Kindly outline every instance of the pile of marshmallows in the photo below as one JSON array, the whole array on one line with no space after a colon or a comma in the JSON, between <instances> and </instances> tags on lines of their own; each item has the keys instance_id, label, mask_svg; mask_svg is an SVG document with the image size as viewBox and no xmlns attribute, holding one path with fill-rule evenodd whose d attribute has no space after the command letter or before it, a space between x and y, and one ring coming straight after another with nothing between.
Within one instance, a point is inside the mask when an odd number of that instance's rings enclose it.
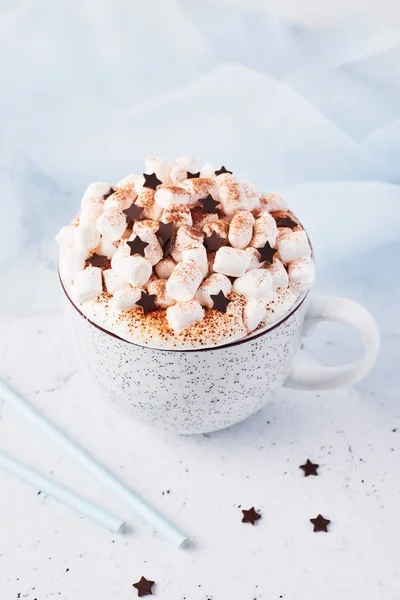
<instances>
[{"instance_id":1,"label":"pile of marshmallows","mask_svg":"<svg viewBox=\"0 0 400 600\"><path fill-rule=\"evenodd\" d=\"M298 294L314 284L314 266L306 232L301 229L279 228L270 213L287 209L284 203L277 195L264 195L254 184L240 182L230 173L215 174L220 169L208 163L200 170L200 177L188 178L188 174L196 171L194 160L183 156L173 163L154 156L146 160L146 173L155 175L161 183L155 190L144 186L146 181L143 175L129 175L112 188L105 182L90 183L82 199L79 218L74 225L62 228L56 238L60 246L60 270L64 283L71 285L73 299L80 304L89 301L103 294L103 277L106 291L113 296L111 303L116 312L136 308L143 291L155 295L155 304L165 310L169 326L177 333L204 318L204 308L213 308L212 296L222 291L226 297L233 291L246 297L245 321L250 332L265 318L267 304L272 298L276 289L289 287ZM160 223L173 223L174 235L165 259L161 239L156 235ZM257 248L263 248L267 242L278 250L271 265L261 261ZM103 269L85 264L94 252L111 260L111 268ZM203 242L213 234L224 240L224 244L216 252L208 251ZM133 203L143 209L130 230L125 212ZM148 244L142 253L132 255L127 243L137 237ZM203 212L200 200L210 196L219 203L218 212Z\"/></svg>"}]
</instances>

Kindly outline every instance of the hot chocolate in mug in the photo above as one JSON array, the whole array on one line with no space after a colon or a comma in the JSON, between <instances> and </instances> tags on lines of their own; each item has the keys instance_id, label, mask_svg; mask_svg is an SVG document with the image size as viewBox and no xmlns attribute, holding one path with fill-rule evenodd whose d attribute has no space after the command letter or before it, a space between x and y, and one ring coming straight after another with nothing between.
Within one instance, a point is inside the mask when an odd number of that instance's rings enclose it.
<instances>
[{"instance_id":1,"label":"hot chocolate in mug","mask_svg":"<svg viewBox=\"0 0 400 600\"><path fill-rule=\"evenodd\" d=\"M80 212L70 225L62 228L56 238L60 246L59 271L69 310L75 323L80 351L87 366L96 378L102 395L127 416L145 425L184 434L209 432L234 425L260 410L275 391L284 385L306 389L323 389L349 385L362 379L372 367L378 353L379 335L375 322L366 309L352 301L338 298L309 298L315 279L315 266L312 248L304 227L279 196L262 191L251 182L241 181L228 169L207 163L199 169L193 159L184 155L173 162L157 157L148 157L143 175L129 175L117 183L92 182L81 199ZM338 367L302 363L297 355L302 339L318 323L327 320L336 321L356 330L365 344L364 356L360 361Z\"/></svg>"},{"instance_id":2,"label":"hot chocolate in mug","mask_svg":"<svg viewBox=\"0 0 400 600\"><path fill-rule=\"evenodd\" d=\"M310 298L308 293L300 298L296 306L275 324L246 338L222 346L192 350L175 350L153 349L128 342L101 328L86 318L71 301L67 309L75 324L79 347L84 363L97 380L101 395L121 412L138 423L181 434L192 434L209 432L232 426L259 411L280 387L285 386L303 389L330 389L354 384L365 377L375 362L379 346L379 332L374 319L364 307L349 299L325 297ZM324 321L333 321L344 324L356 331L364 343L364 355L358 362L332 367L302 362L297 354L303 337L311 333L315 325Z\"/></svg>"}]
</instances>

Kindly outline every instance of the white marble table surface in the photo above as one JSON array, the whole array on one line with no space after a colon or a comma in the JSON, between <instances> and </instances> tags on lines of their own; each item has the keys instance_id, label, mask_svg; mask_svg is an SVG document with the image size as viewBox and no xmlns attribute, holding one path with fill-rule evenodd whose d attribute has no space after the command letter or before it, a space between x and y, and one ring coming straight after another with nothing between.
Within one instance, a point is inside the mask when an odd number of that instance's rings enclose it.
<instances>
[{"instance_id":1,"label":"white marble table surface","mask_svg":"<svg viewBox=\"0 0 400 600\"><path fill-rule=\"evenodd\" d=\"M400 482L399 285L400 222L400 33L398 3L355 0L319 4L292 0L155 0L151 2L8 0L0 5L1 138L0 153L0 375L113 471L184 529L193 543L181 552L170 546L0 400L0 448L125 518L133 529L125 536L113 535L9 475L0 472L0 600L129 600L138 596L132 586L142 575L156 581L155 598L170 600L400 600ZM233 168L241 177L283 194L304 222L314 243L319 273L315 293L343 295L364 303L376 317L382 334L382 349L376 367L364 382L352 389L318 393L283 390L257 415L232 429L205 436L177 437L146 429L128 421L99 399L93 380L78 365L62 308L56 273L56 248L51 236L75 214L81 192L89 180L116 181L130 172L140 171L144 155L154 154L171 158L186 153ZM355 358L361 351L359 340L341 327L323 326L306 343L307 352L330 365ZM314 534L309 520L320 512L332 521L329 534ZM254 506L263 514L255 527L241 523L241 509ZM320 464L320 476L304 478L298 466L308 458Z\"/></svg>"}]
</instances>

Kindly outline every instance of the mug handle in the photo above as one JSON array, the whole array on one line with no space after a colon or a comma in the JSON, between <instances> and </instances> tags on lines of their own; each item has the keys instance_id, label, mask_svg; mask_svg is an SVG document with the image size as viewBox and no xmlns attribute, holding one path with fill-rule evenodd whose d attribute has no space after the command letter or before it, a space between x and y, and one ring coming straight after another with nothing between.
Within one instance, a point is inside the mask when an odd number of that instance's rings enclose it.
<instances>
[{"instance_id":1,"label":"mug handle","mask_svg":"<svg viewBox=\"0 0 400 600\"><path fill-rule=\"evenodd\" d=\"M376 360L380 343L379 330L373 317L364 307L354 301L342 298L325 297L311 299L305 320L303 334L308 336L320 322L333 321L347 325L359 334L364 343L365 351L361 360L340 366L331 367L320 364L311 364L298 357L284 386L300 389L333 389L356 383L365 377L373 366Z\"/></svg>"}]
</instances>

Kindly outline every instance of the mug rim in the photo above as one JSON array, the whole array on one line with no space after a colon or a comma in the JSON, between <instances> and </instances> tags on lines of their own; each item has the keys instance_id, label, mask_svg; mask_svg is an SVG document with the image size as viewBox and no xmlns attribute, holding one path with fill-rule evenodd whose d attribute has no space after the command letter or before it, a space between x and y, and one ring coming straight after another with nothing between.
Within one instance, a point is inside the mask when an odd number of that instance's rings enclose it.
<instances>
[{"instance_id":1,"label":"mug rim","mask_svg":"<svg viewBox=\"0 0 400 600\"><path fill-rule=\"evenodd\" d=\"M292 309L287 313L277 322L266 329L252 335L250 334L245 337L228 343L215 346L209 346L202 348L177 349L159 348L139 344L125 339L101 326L90 319L83 313L73 301L67 292L58 269L59 280L63 291L69 302L78 313L83 318L94 327L102 332L128 344L144 349L162 352L179 352L183 353L196 352L201 352L221 350L240 345L257 339L269 333L281 325L291 317L302 305L305 301L310 291L309 289L300 297Z\"/></svg>"}]
</instances>

